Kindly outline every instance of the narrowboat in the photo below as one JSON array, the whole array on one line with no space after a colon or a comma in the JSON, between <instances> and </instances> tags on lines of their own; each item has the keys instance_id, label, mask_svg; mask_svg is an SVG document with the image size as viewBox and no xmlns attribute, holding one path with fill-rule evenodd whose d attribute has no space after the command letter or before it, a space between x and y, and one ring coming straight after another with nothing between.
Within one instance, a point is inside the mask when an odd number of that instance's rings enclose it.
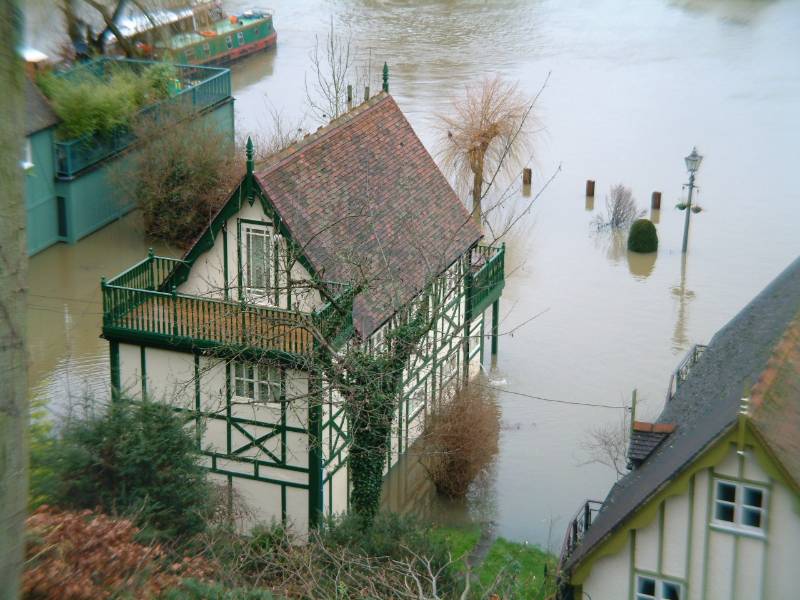
<instances>
[{"instance_id":1,"label":"narrowboat","mask_svg":"<svg viewBox=\"0 0 800 600\"><path fill-rule=\"evenodd\" d=\"M160 11L155 20L151 14L142 21L143 16L130 17L122 23L120 29L134 44L143 57L183 64L210 65L226 63L275 45L277 38L271 13L259 10L249 10L236 14L228 15L224 13L220 2L201 2L191 8L180 11Z\"/></svg>"}]
</instances>

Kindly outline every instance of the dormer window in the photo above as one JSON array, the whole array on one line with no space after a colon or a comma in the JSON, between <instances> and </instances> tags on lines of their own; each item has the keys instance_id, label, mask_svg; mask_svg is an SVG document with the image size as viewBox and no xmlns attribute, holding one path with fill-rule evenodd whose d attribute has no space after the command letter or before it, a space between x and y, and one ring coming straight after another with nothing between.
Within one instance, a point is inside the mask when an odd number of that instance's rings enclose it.
<instances>
[{"instance_id":1,"label":"dormer window","mask_svg":"<svg viewBox=\"0 0 800 600\"><path fill-rule=\"evenodd\" d=\"M272 244L272 236L270 231L265 227L246 225L243 227L245 263L244 268L245 285L250 294L267 297L270 289L271 266L272 258L271 254Z\"/></svg>"}]
</instances>

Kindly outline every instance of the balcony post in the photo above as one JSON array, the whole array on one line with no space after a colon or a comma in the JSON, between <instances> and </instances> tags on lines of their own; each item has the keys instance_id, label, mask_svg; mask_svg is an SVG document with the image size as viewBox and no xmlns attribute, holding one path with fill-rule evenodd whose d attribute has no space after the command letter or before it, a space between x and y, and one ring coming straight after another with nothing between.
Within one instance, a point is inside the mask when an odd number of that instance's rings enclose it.
<instances>
[{"instance_id":1,"label":"balcony post","mask_svg":"<svg viewBox=\"0 0 800 600\"><path fill-rule=\"evenodd\" d=\"M173 309L173 315L172 336L178 336L178 321L177 298L177 290L175 285L172 285L171 289Z\"/></svg>"},{"instance_id":2,"label":"balcony post","mask_svg":"<svg viewBox=\"0 0 800 600\"><path fill-rule=\"evenodd\" d=\"M499 298L492 303L492 328L491 353L493 357L496 357L498 350L499 322Z\"/></svg>"}]
</instances>

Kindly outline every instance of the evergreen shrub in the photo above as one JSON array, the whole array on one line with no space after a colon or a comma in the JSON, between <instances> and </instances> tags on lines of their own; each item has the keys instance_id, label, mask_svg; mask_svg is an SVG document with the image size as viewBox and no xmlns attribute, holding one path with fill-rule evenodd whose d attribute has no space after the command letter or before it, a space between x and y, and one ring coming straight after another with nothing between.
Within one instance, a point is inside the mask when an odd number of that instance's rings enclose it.
<instances>
[{"instance_id":1,"label":"evergreen shrub","mask_svg":"<svg viewBox=\"0 0 800 600\"><path fill-rule=\"evenodd\" d=\"M92 509L99 507L103 512L129 516L149 534L159 538L189 536L203 530L212 506L213 493L200 464L200 455L193 433L185 428L185 419L167 405L148 401L137 402L120 399L113 402L105 412L89 413L66 424L55 446L52 459L56 480L52 494L52 503L65 508Z\"/></svg>"},{"instance_id":2,"label":"evergreen shrub","mask_svg":"<svg viewBox=\"0 0 800 600\"><path fill-rule=\"evenodd\" d=\"M648 253L657 251L658 245L658 237L655 225L649 219L639 219L633 223L630 230L627 244L630 251L641 253Z\"/></svg>"}]
</instances>

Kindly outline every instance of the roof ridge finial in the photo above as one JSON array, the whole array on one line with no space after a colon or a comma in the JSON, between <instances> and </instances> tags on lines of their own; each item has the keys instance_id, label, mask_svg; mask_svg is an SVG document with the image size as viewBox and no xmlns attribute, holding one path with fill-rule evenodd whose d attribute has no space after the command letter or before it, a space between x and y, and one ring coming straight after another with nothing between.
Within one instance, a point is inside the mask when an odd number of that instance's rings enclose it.
<instances>
[{"instance_id":1,"label":"roof ridge finial","mask_svg":"<svg viewBox=\"0 0 800 600\"><path fill-rule=\"evenodd\" d=\"M254 148L252 140L250 136L248 136L246 146L246 163L247 172L248 176L252 176L254 169Z\"/></svg>"},{"instance_id":2,"label":"roof ridge finial","mask_svg":"<svg viewBox=\"0 0 800 600\"><path fill-rule=\"evenodd\" d=\"M382 90L387 93L389 92L389 70L387 62L384 62L383 69L383 81Z\"/></svg>"}]
</instances>

